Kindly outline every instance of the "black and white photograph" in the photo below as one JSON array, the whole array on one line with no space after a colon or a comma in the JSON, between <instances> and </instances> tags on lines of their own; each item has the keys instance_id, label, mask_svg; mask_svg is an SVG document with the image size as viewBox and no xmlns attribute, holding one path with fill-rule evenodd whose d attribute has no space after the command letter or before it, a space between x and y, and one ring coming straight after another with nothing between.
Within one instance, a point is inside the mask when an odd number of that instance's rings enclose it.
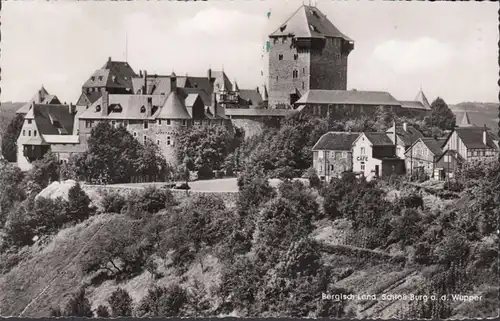
<instances>
[{"instance_id":1,"label":"black and white photograph","mask_svg":"<svg viewBox=\"0 0 500 321\"><path fill-rule=\"evenodd\" d=\"M1 4L0 81L0 317L46 318L63 317L112 318L121 317L254 318L433 319L495 318L499 316L500 121L499 116L499 3L487 2L273 0L229 1L25 1L6 1Z\"/></svg>"}]
</instances>

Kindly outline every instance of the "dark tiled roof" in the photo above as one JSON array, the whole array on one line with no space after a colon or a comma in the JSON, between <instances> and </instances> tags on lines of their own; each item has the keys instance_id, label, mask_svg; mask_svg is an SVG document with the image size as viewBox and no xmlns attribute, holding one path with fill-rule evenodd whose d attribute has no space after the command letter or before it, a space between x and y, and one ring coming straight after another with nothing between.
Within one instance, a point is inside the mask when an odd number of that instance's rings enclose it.
<instances>
[{"instance_id":1,"label":"dark tiled roof","mask_svg":"<svg viewBox=\"0 0 500 321\"><path fill-rule=\"evenodd\" d=\"M270 116L279 117L285 117L295 112L294 110L280 109L268 109L248 108L229 108L225 110L226 116L238 116L242 117L246 116L251 117L263 116L263 117L267 116L272 117Z\"/></svg>"},{"instance_id":2,"label":"dark tiled roof","mask_svg":"<svg viewBox=\"0 0 500 321\"><path fill-rule=\"evenodd\" d=\"M123 62L108 60L101 69L96 70L86 82L83 86L84 88L91 87L123 88L129 88L132 90L133 86L132 82L132 78L137 77L137 76L133 70L127 62Z\"/></svg>"},{"instance_id":3,"label":"dark tiled roof","mask_svg":"<svg viewBox=\"0 0 500 321\"><path fill-rule=\"evenodd\" d=\"M363 105L373 105L396 106L400 106L400 103L390 94L386 92L370 91L363 91L351 90L347 91L341 90L309 90L306 94L299 99L295 104L330 104Z\"/></svg>"},{"instance_id":4,"label":"dark tiled roof","mask_svg":"<svg viewBox=\"0 0 500 321\"><path fill-rule=\"evenodd\" d=\"M422 109L427 110L427 109L421 102L417 101L400 101L402 108L417 109Z\"/></svg>"},{"instance_id":5,"label":"dark tiled roof","mask_svg":"<svg viewBox=\"0 0 500 321\"><path fill-rule=\"evenodd\" d=\"M154 119L154 112L158 113L160 109L164 104L168 96L160 95L118 95L109 95L109 100L108 115L102 115L102 111L97 111L97 106L102 107L102 97L95 102L79 116L82 119L133 119L137 120L146 119ZM147 106L147 99L152 97L153 113L149 118L146 113L141 113L141 106Z\"/></svg>"},{"instance_id":6,"label":"dark tiled roof","mask_svg":"<svg viewBox=\"0 0 500 321\"><path fill-rule=\"evenodd\" d=\"M199 95L203 102L205 106L210 106L211 104L211 98L209 94L203 89L199 88L180 88L180 90L186 94L186 95L195 94Z\"/></svg>"},{"instance_id":7,"label":"dark tiled roof","mask_svg":"<svg viewBox=\"0 0 500 321\"><path fill-rule=\"evenodd\" d=\"M156 116L156 118L167 119L191 119L189 112L188 112L184 103L181 98L178 97L177 91L173 91L169 94L165 104L161 108L159 112Z\"/></svg>"},{"instance_id":8,"label":"dark tiled roof","mask_svg":"<svg viewBox=\"0 0 500 321\"><path fill-rule=\"evenodd\" d=\"M433 138L429 138L425 137L427 138L419 138L435 156L440 156L442 152L442 150L443 140L438 140Z\"/></svg>"},{"instance_id":9,"label":"dark tiled roof","mask_svg":"<svg viewBox=\"0 0 500 321\"><path fill-rule=\"evenodd\" d=\"M348 41L352 41L351 39L339 31L331 22L328 18L315 7L302 5L297 11L274 32L269 36L284 36L293 35L299 38L316 38L333 37L342 38Z\"/></svg>"},{"instance_id":10,"label":"dark tiled roof","mask_svg":"<svg viewBox=\"0 0 500 321\"><path fill-rule=\"evenodd\" d=\"M180 87L192 88L196 88L204 90L210 95L213 91L213 83L206 77L194 77L188 76L186 81L185 82L184 86L181 86L181 84L177 85Z\"/></svg>"},{"instance_id":11,"label":"dark tiled roof","mask_svg":"<svg viewBox=\"0 0 500 321\"><path fill-rule=\"evenodd\" d=\"M386 133L372 132L365 132L363 133L371 143L375 146L385 146L394 145L394 144Z\"/></svg>"},{"instance_id":12,"label":"dark tiled roof","mask_svg":"<svg viewBox=\"0 0 500 321\"><path fill-rule=\"evenodd\" d=\"M60 102L56 95L50 95L44 87L42 86L40 90L33 96L31 100L30 100L16 111L16 113L21 114L26 114L29 110L31 106L32 103L39 104L60 104Z\"/></svg>"},{"instance_id":13,"label":"dark tiled roof","mask_svg":"<svg viewBox=\"0 0 500 321\"><path fill-rule=\"evenodd\" d=\"M397 125L396 128L396 132L398 136L398 140L403 142L404 146L410 147L409 146L411 145L420 138L424 137L422 133L414 127L410 125L407 125L407 129L405 132L404 127L405 126ZM386 131L387 135L393 133L393 126ZM392 141L392 136L390 136L390 137Z\"/></svg>"},{"instance_id":14,"label":"dark tiled roof","mask_svg":"<svg viewBox=\"0 0 500 321\"><path fill-rule=\"evenodd\" d=\"M263 101L261 94L255 89L240 89L239 94L240 98L247 102L250 102L249 105L257 105L261 102Z\"/></svg>"},{"instance_id":15,"label":"dark tiled roof","mask_svg":"<svg viewBox=\"0 0 500 321\"><path fill-rule=\"evenodd\" d=\"M33 108L27 114L27 118L32 116L36 124L41 135L60 135L64 134L69 135L73 133L74 119L75 121L74 115L69 112L69 105L35 104Z\"/></svg>"},{"instance_id":16,"label":"dark tiled roof","mask_svg":"<svg viewBox=\"0 0 500 321\"><path fill-rule=\"evenodd\" d=\"M459 127L454 129L466 147L470 149L482 149L497 148L493 140L498 140L495 134L489 131L487 133L486 146L483 142L483 133L485 129L481 127Z\"/></svg>"},{"instance_id":17,"label":"dark tiled roof","mask_svg":"<svg viewBox=\"0 0 500 321\"><path fill-rule=\"evenodd\" d=\"M344 151L351 150L353 142L359 137L360 133L356 132L328 132L322 136L314 146L312 150L342 150Z\"/></svg>"},{"instance_id":18,"label":"dark tiled roof","mask_svg":"<svg viewBox=\"0 0 500 321\"><path fill-rule=\"evenodd\" d=\"M95 92L91 91L93 92L86 93L82 93L76 104L77 105L82 105L86 106L87 105L92 104L96 101L102 96L102 92L99 91Z\"/></svg>"}]
</instances>

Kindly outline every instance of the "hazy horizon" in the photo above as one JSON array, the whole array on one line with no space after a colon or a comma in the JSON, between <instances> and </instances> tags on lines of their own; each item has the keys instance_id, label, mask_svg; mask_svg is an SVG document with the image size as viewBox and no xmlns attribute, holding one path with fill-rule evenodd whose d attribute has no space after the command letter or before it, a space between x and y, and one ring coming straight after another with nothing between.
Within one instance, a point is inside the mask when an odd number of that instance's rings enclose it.
<instances>
[{"instance_id":1,"label":"hazy horizon","mask_svg":"<svg viewBox=\"0 0 500 321\"><path fill-rule=\"evenodd\" d=\"M126 38L128 43L127 60L136 72L146 69L148 73L169 74L173 71L178 75L204 76L208 68L225 71L232 82L236 79L240 88L254 88L265 83L260 71L266 72L268 60L261 57L267 36L291 15L304 2L272 0L268 1L216 2L19 2L4 2L2 16L2 35L0 64L2 68L1 101L23 102L29 100L42 85L63 102L76 102L83 84L94 71L102 66L110 56L115 60L125 60ZM421 86L431 102L439 95L449 104L464 102L496 102L498 98L498 23L497 18L498 4L489 2L437 2L341 2L317 1L316 5L339 30L355 41L355 48L349 57L348 89L389 91L397 100L413 100ZM265 14L270 10L270 20Z\"/></svg>"}]
</instances>

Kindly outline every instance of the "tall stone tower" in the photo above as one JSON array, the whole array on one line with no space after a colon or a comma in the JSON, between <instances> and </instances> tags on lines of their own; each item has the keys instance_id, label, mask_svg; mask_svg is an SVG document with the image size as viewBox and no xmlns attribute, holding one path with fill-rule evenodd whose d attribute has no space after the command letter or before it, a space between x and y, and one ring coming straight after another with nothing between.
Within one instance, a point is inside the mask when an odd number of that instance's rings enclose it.
<instances>
[{"instance_id":1,"label":"tall stone tower","mask_svg":"<svg viewBox=\"0 0 500 321\"><path fill-rule=\"evenodd\" d=\"M270 48L269 57L269 107L273 108L291 105L310 89L339 90L347 90L347 74L348 56L354 47L354 42L338 30L316 7L303 5L273 33L269 35Z\"/></svg>"}]
</instances>

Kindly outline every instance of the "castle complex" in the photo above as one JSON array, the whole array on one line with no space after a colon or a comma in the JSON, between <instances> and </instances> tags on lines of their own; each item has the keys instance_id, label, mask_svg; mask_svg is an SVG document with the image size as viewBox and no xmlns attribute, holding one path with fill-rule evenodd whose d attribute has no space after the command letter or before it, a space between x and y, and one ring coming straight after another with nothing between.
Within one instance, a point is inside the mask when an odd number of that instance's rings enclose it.
<instances>
[{"instance_id":1,"label":"castle complex","mask_svg":"<svg viewBox=\"0 0 500 321\"><path fill-rule=\"evenodd\" d=\"M18 166L24 170L29 169L33 161L42 157L49 150L55 153L61 162L66 162L71 153L85 152L87 138L97 122L106 121L115 126L124 125L131 134L141 142L150 140L158 144L168 162L174 163L175 132L181 127L199 126L211 124L242 127L249 136L270 119L277 120L294 112L309 113L317 116L326 117L345 112L355 114L373 113L378 107L391 108L395 113L423 117L429 113L431 107L421 90L414 101L399 101L386 92L347 90L347 59L354 46L353 41L342 33L315 7L303 5L270 36L268 89L265 85L252 89L240 89L236 81L231 82L224 71L216 71L209 68L204 76L177 75L173 72L169 75L152 75L142 70L137 74L127 62L114 61L110 58L83 83L81 93L75 104L62 104L56 96L49 94L43 86L28 103L19 109L18 113L25 115L25 122L18 140Z\"/></svg>"}]
</instances>

